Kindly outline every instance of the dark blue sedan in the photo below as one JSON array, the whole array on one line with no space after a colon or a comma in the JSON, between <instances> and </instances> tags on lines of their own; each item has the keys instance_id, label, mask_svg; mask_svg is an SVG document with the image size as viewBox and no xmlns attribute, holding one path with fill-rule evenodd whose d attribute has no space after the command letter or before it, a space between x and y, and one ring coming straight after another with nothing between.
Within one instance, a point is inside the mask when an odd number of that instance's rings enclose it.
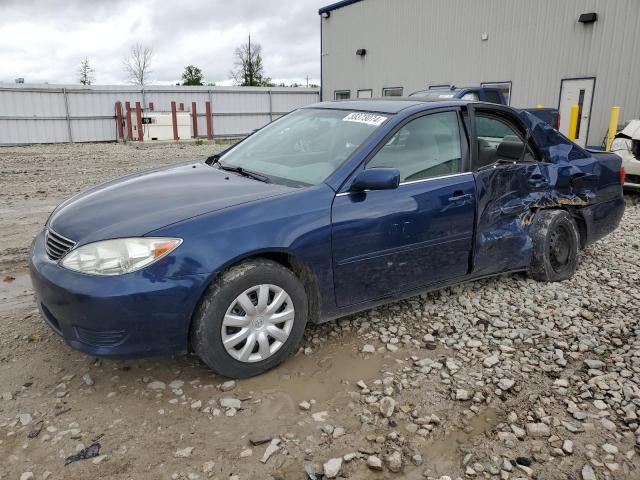
<instances>
[{"instance_id":1,"label":"dark blue sedan","mask_svg":"<svg viewBox=\"0 0 640 480\"><path fill-rule=\"evenodd\" d=\"M439 102L399 99L319 103L282 117L219 155L123 178L86 190L57 207L34 242L30 254L32 280L43 318L71 347L95 356L131 357L195 352L215 371L230 378L256 375L278 365L297 348L307 322L322 322L431 289L507 272L524 271L539 281L569 280L577 268L579 250L617 228L623 212L621 159L613 154L587 152L532 115L505 106L463 101Z\"/></svg>"}]
</instances>

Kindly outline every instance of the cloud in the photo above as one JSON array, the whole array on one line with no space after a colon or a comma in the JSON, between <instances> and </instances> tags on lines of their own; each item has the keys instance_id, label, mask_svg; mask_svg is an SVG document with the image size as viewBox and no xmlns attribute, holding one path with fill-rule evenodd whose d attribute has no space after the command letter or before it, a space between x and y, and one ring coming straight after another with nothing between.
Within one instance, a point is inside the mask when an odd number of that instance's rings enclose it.
<instances>
[{"instance_id":1,"label":"cloud","mask_svg":"<svg viewBox=\"0 0 640 480\"><path fill-rule=\"evenodd\" d=\"M0 81L11 82L21 76L29 83L77 83L77 68L86 56L95 69L96 84L119 84L128 83L120 61L134 43L142 43L154 49L152 81L156 84L169 84L179 81L184 67L190 63L203 69L207 83L230 84L229 73L234 64L233 50L247 39L248 34L263 47L263 61L267 75L279 81L302 83L307 75L312 83L319 83L319 25L318 8L330 2L315 0L292 0L285 2L274 0L192 0L183 2L154 0L0 0Z\"/></svg>"}]
</instances>

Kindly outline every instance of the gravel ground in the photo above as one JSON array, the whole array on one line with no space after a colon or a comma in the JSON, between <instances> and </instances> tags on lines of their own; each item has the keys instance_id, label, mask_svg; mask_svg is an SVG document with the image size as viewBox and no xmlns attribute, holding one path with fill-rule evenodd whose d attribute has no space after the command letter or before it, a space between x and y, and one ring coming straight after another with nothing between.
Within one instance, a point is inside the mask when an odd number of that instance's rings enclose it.
<instances>
[{"instance_id":1,"label":"gravel ground","mask_svg":"<svg viewBox=\"0 0 640 480\"><path fill-rule=\"evenodd\" d=\"M640 479L640 238L640 198L629 195L622 225L617 231L581 253L579 270L573 280L552 284L535 283L522 275L502 276L426 294L320 326L308 326L302 349L282 366L259 377L233 382L214 375L195 357L119 361L95 359L71 350L43 324L36 310L26 266L28 244L57 203L86 186L133 171L203 156L222 148L214 145L156 145L139 149L128 145L90 144L0 148L1 243L0 262L0 479L78 478L271 479L371 478L624 479ZM86 458L65 465L65 459L77 453Z\"/></svg>"}]
</instances>

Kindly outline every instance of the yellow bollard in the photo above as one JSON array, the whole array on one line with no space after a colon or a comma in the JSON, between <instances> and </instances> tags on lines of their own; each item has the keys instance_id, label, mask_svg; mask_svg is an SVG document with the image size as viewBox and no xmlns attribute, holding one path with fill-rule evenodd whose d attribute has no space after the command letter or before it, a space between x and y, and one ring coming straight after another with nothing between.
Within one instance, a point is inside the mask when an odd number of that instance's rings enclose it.
<instances>
[{"instance_id":1,"label":"yellow bollard","mask_svg":"<svg viewBox=\"0 0 640 480\"><path fill-rule=\"evenodd\" d=\"M611 145L615 136L617 132L617 128L619 119L620 108L619 106L615 106L611 108L609 127L607 134L606 145L606 151L610 151Z\"/></svg>"},{"instance_id":2,"label":"yellow bollard","mask_svg":"<svg viewBox=\"0 0 640 480\"><path fill-rule=\"evenodd\" d=\"M537 104L536 107L537 109L541 109L545 107L544 106L543 104Z\"/></svg>"},{"instance_id":3,"label":"yellow bollard","mask_svg":"<svg viewBox=\"0 0 640 480\"><path fill-rule=\"evenodd\" d=\"M575 141L577 134L577 128L579 112L579 104L574 104L571 109L571 113L569 126L568 137L571 141Z\"/></svg>"}]
</instances>

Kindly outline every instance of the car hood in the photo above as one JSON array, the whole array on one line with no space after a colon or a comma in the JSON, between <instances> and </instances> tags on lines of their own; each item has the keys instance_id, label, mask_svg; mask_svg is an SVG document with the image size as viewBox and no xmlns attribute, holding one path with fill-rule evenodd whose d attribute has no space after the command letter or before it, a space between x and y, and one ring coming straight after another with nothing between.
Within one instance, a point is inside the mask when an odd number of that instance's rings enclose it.
<instances>
[{"instance_id":1,"label":"car hood","mask_svg":"<svg viewBox=\"0 0 640 480\"><path fill-rule=\"evenodd\" d=\"M289 192L292 187L266 183L225 171L199 161L194 163L175 165L133 175L102 184L80 193L58 206L48 221L48 226L57 233L81 244L104 239L144 235L149 232L182 220L221 209Z\"/></svg>"}]
</instances>

